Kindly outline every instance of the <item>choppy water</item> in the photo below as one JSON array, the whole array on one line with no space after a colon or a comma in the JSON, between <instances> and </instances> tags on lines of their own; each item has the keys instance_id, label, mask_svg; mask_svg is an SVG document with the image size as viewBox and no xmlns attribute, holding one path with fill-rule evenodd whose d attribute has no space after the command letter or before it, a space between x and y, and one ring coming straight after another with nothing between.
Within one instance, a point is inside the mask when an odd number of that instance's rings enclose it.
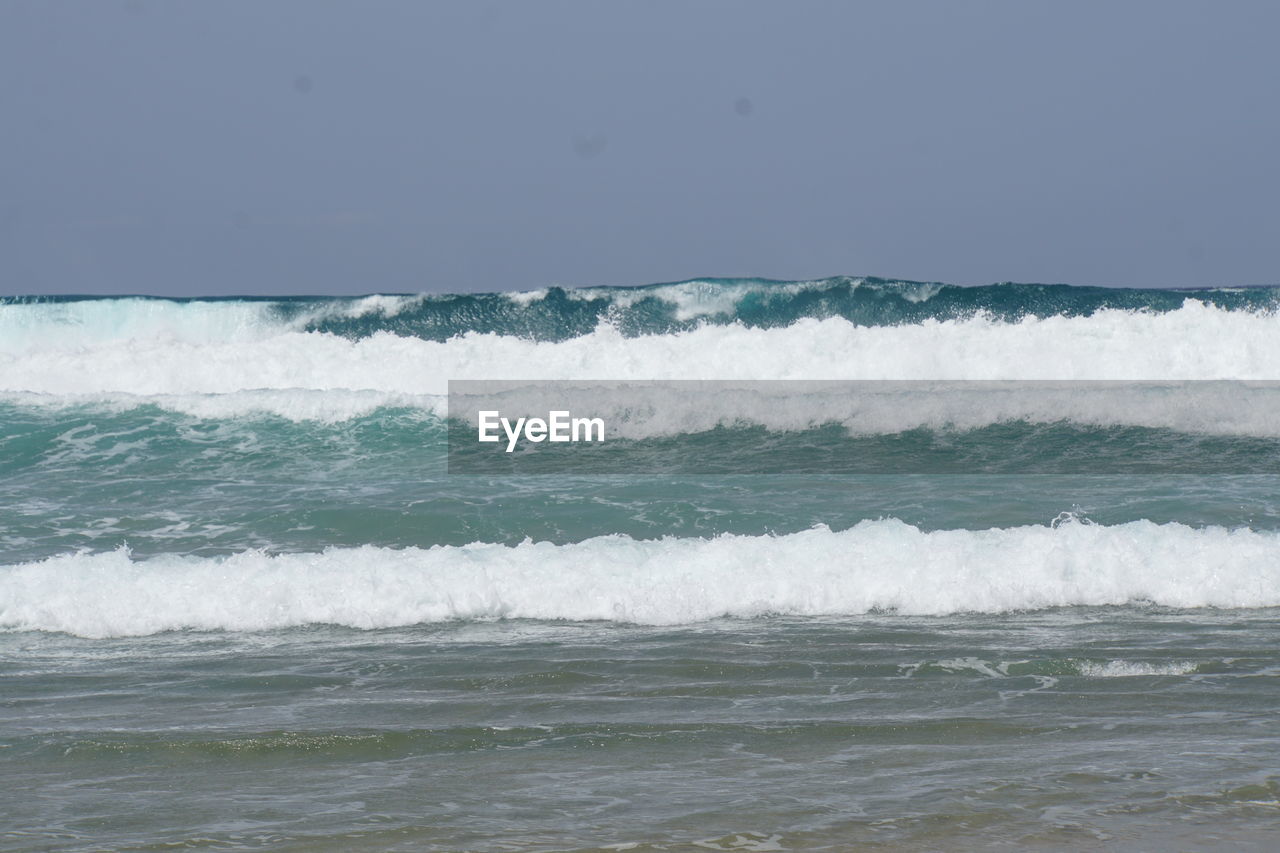
<instances>
[{"instance_id":1,"label":"choppy water","mask_svg":"<svg viewBox=\"0 0 1280 853\"><path fill-rule=\"evenodd\" d=\"M171 849L167 846L314 850L807 849L1265 849L1280 811L1277 626L1280 615L1280 436L1266 386L1209 385L1212 406L1170 410L1167 386L1118 391L1123 404L1070 395L1019 409L984 398L940 419L907 417L897 405L838 411L795 399L754 424L725 423L709 401L706 423L647 421L638 437L696 457L731 433L745 467L719 474L455 476L446 469L448 379L963 379L1280 380L1280 324L1274 288L1148 291L1009 285L980 288L843 278L812 282L719 281L517 294L277 300L11 299L0 301L0 843L15 850ZM943 453L1000 473L891 473ZM1053 473L1049 455L1087 473ZM797 466L817 448L827 469ZM847 474L835 462L879 462Z\"/></svg>"}]
</instances>

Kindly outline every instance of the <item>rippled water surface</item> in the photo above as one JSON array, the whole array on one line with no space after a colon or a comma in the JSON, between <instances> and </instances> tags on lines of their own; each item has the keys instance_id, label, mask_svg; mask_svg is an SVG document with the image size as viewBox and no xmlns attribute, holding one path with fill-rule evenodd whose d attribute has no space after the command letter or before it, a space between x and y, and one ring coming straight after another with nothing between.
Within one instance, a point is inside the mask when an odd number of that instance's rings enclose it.
<instances>
[{"instance_id":1,"label":"rippled water surface","mask_svg":"<svg viewBox=\"0 0 1280 853\"><path fill-rule=\"evenodd\" d=\"M162 634L143 639L94 641L27 634L0 637L6 688L0 757L6 850L166 849L163 844L230 849L342 850L587 849L636 844L636 849L935 849L1022 848L1207 849L1259 843L1280 812L1275 706L1280 695L1279 613L1104 608L981 617L728 621L678 629L512 622L362 632L323 627L259 634Z\"/></svg>"}]
</instances>

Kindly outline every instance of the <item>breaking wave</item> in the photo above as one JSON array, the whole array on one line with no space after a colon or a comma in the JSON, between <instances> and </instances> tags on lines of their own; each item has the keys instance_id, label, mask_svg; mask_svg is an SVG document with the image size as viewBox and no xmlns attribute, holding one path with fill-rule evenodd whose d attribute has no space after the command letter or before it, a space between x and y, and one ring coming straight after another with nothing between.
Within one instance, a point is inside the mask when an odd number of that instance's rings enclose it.
<instances>
[{"instance_id":1,"label":"breaking wave","mask_svg":"<svg viewBox=\"0 0 1280 853\"><path fill-rule=\"evenodd\" d=\"M0 626L12 630L54 631L92 637L142 635L177 629L257 631L321 623L368 629L458 620L524 619L622 622L654 625L685 624L724 617L851 616L881 611L927 615L1145 603L1178 608L1251 608L1280 606L1280 533L1144 521L1108 526L1072 521L1047 526L925 531L897 520L865 521L839 532L822 527L783 536L725 535L709 539L637 539L613 534L571 544L536 542L398 549L372 546L272 555L252 550L221 559L167 555L137 562L125 549L97 554L71 554L0 568Z\"/></svg>"}]
</instances>

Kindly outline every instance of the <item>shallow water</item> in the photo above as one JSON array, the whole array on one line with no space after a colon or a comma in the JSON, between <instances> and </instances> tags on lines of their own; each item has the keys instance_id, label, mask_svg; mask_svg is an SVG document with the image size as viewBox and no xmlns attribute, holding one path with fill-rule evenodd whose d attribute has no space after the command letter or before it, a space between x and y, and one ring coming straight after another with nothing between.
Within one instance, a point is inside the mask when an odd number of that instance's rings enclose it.
<instances>
[{"instance_id":1,"label":"shallow water","mask_svg":"<svg viewBox=\"0 0 1280 853\"><path fill-rule=\"evenodd\" d=\"M365 632L326 627L253 634L171 633L124 640L85 640L56 635L0 636L6 690L0 755L6 850L167 849L165 845L312 850L591 849L623 844L645 849L851 849L1027 848L1202 849L1259 839L1280 812L1280 780L1273 761L1280 738L1274 712L1280 693L1279 611L1180 611L1071 608L1032 614L931 618L872 616L843 620L724 621L676 629L527 622L478 623Z\"/></svg>"}]
</instances>

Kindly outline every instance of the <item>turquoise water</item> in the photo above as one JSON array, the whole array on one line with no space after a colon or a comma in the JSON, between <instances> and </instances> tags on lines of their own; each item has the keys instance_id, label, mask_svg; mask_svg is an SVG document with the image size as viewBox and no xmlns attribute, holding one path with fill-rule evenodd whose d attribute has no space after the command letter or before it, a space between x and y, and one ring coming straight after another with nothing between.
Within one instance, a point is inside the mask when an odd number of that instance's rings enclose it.
<instances>
[{"instance_id":1,"label":"turquoise water","mask_svg":"<svg viewBox=\"0 0 1280 853\"><path fill-rule=\"evenodd\" d=\"M1275 288L1147 291L1028 285L964 287L839 277L815 282L709 280L627 289L333 299L5 299L0 304L0 847L17 850L283 849L287 850L890 849L1265 849L1280 808L1277 629L1280 618L1280 430L1269 401L1280 350ZM447 380L687 379L1136 380L1099 409L1081 395L1015 414L994 398L921 420L897 403L814 420L814 399L791 400L752 423L650 422L624 451L653 464L634 473L450 474ZM1249 385L1207 384L1213 405L1171 409L1169 396L1186 380L1249 380ZM689 467L730 446L713 473Z\"/></svg>"}]
</instances>

